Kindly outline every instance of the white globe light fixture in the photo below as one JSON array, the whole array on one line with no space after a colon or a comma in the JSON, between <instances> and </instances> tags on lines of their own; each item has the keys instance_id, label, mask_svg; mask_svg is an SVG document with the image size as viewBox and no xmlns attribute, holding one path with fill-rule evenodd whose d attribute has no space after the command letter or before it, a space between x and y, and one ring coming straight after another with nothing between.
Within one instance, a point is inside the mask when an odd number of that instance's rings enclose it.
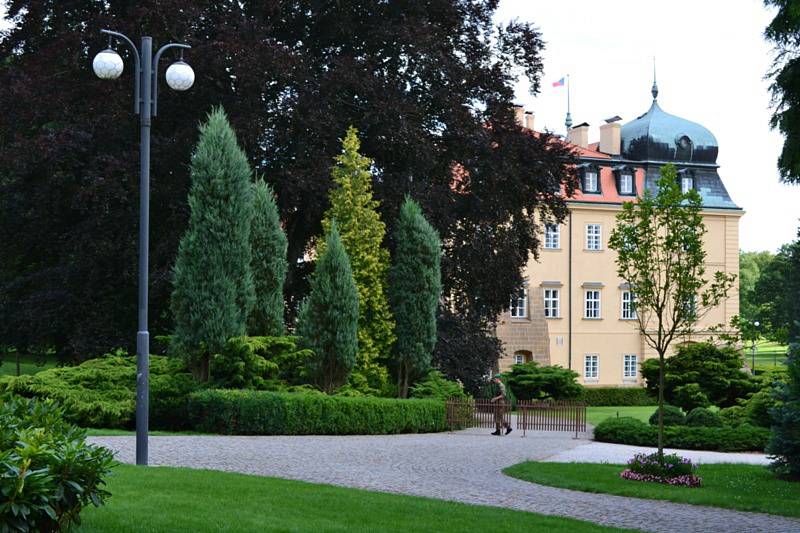
<instances>
[{"instance_id":1,"label":"white globe light fixture","mask_svg":"<svg viewBox=\"0 0 800 533\"><path fill-rule=\"evenodd\" d=\"M95 57L92 64L95 74L102 79L116 79L122 74L124 66L123 61L117 52L109 48L98 53Z\"/></svg>"},{"instance_id":2,"label":"white globe light fixture","mask_svg":"<svg viewBox=\"0 0 800 533\"><path fill-rule=\"evenodd\" d=\"M177 91L183 91L187 90L193 85L195 77L193 70L188 64L181 60L170 65L165 74L166 81L170 88Z\"/></svg>"}]
</instances>

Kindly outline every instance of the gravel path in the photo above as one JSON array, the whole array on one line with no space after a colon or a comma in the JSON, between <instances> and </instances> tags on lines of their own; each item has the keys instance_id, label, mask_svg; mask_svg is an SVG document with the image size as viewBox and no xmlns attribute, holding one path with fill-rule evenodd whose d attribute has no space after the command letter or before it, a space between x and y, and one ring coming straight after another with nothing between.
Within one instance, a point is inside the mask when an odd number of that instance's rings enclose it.
<instances>
[{"instance_id":1,"label":"gravel path","mask_svg":"<svg viewBox=\"0 0 800 533\"><path fill-rule=\"evenodd\" d=\"M382 436L278 436L272 437L194 436L152 437L150 441L150 464L210 469L292 479L386 492L407 494L577 518L607 525L665 532L800 532L800 520L767 515L607 495L585 493L543 486L507 477L500 472L505 467L527 460L543 460L592 445L559 433L529 433L525 438L515 432L503 439L489 435L487 430L469 430L455 433ZM135 438L127 437L93 437L88 440L114 450L122 462L134 462Z\"/></svg>"},{"instance_id":2,"label":"gravel path","mask_svg":"<svg viewBox=\"0 0 800 533\"><path fill-rule=\"evenodd\" d=\"M547 462L590 462L624 464L636 453L655 453L658 448L653 448L585 441L580 445L563 451L547 458ZM738 463L760 465L768 465L770 461L765 454L749 453L726 453L707 451L678 450L665 448L665 453L676 453L691 460L696 463L704 464L715 463Z\"/></svg>"}]
</instances>

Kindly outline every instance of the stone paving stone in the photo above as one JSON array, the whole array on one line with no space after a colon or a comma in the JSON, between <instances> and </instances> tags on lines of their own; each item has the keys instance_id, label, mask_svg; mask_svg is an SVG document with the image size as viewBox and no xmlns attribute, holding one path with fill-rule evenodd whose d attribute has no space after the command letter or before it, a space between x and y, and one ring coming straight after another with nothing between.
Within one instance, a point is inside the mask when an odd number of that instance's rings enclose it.
<instances>
[{"instance_id":1,"label":"stone paving stone","mask_svg":"<svg viewBox=\"0 0 800 533\"><path fill-rule=\"evenodd\" d=\"M502 468L527 460L544 460L588 443L562 433L529 432L526 438L516 431L506 437L492 437L487 429L451 433L375 436L186 436L152 437L150 441L150 464L209 469L292 479L393 493L408 494L575 518L612 526L660 532L800 532L800 520L776 516L658 501L580 492L538 485L502 475ZM134 463L135 438L126 437L91 437L89 441L113 449L121 462Z\"/></svg>"}]
</instances>

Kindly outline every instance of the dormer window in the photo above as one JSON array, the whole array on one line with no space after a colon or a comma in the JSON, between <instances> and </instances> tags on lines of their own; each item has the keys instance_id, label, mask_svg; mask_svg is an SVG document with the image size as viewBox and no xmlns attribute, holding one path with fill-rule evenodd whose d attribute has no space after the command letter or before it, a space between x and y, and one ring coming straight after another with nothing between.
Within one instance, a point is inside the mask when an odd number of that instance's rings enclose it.
<instances>
[{"instance_id":1,"label":"dormer window","mask_svg":"<svg viewBox=\"0 0 800 533\"><path fill-rule=\"evenodd\" d=\"M584 192L598 192L598 176L596 170L592 169L588 169L584 174L584 186L583 188Z\"/></svg>"},{"instance_id":2,"label":"dormer window","mask_svg":"<svg viewBox=\"0 0 800 533\"><path fill-rule=\"evenodd\" d=\"M620 175L620 191L619 189L620 194L633 194L633 175L626 173Z\"/></svg>"},{"instance_id":3,"label":"dormer window","mask_svg":"<svg viewBox=\"0 0 800 533\"><path fill-rule=\"evenodd\" d=\"M694 179L690 176L683 176L680 178L681 190L682 194L686 194L694 188Z\"/></svg>"},{"instance_id":4,"label":"dormer window","mask_svg":"<svg viewBox=\"0 0 800 533\"><path fill-rule=\"evenodd\" d=\"M621 165L613 168L616 180L617 190L620 195L635 195L634 168L626 165Z\"/></svg>"}]
</instances>

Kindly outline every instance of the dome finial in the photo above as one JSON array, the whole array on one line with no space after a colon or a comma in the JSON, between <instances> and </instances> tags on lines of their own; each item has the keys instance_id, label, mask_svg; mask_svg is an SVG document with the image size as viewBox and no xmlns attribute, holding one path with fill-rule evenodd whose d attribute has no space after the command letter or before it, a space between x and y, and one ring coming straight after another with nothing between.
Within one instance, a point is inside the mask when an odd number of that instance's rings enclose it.
<instances>
[{"instance_id":1,"label":"dome finial","mask_svg":"<svg viewBox=\"0 0 800 533\"><path fill-rule=\"evenodd\" d=\"M653 60L653 84L651 89L651 93L654 101L657 99L658 93L658 89L656 81L656 60L654 55Z\"/></svg>"}]
</instances>

